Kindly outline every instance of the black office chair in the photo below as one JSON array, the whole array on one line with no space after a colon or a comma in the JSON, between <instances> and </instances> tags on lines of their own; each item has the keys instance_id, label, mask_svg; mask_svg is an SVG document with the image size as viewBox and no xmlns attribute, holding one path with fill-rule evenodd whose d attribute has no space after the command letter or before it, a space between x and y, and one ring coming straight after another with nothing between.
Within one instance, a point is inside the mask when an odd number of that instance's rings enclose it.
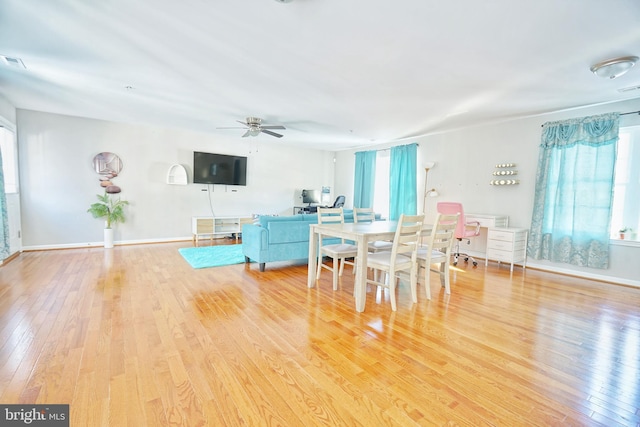
<instances>
[{"instance_id":1,"label":"black office chair","mask_svg":"<svg viewBox=\"0 0 640 427\"><path fill-rule=\"evenodd\" d=\"M337 197L332 207L330 208L339 208L344 206L345 202L345 196L341 195Z\"/></svg>"}]
</instances>

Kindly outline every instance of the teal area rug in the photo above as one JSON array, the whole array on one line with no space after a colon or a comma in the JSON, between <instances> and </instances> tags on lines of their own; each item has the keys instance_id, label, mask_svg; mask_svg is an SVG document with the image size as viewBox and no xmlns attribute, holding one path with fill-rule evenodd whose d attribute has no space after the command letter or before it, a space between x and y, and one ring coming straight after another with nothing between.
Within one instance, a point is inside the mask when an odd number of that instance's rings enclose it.
<instances>
[{"instance_id":1,"label":"teal area rug","mask_svg":"<svg viewBox=\"0 0 640 427\"><path fill-rule=\"evenodd\" d=\"M242 252L242 245L238 244L228 245L181 248L177 250L191 266L196 269L224 266L228 265L244 263L245 258Z\"/></svg>"}]
</instances>

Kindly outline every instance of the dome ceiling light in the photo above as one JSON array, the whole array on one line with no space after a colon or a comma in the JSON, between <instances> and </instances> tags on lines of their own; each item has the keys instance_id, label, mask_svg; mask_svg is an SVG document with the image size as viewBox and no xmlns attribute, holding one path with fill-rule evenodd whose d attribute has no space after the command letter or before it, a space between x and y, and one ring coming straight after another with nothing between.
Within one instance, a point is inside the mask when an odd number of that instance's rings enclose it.
<instances>
[{"instance_id":1,"label":"dome ceiling light","mask_svg":"<svg viewBox=\"0 0 640 427\"><path fill-rule=\"evenodd\" d=\"M615 58L603 61L596 64L589 69L596 75L603 78L614 79L624 74L635 65L639 58L636 56L625 56L623 57Z\"/></svg>"}]
</instances>

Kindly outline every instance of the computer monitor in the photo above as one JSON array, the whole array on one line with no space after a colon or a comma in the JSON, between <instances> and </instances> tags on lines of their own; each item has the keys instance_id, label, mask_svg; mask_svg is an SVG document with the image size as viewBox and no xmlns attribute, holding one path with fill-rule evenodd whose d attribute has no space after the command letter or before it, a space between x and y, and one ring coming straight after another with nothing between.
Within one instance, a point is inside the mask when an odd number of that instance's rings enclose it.
<instances>
[{"instance_id":1,"label":"computer monitor","mask_svg":"<svg viewBox=\"0 0 640 427\"><path fill-rule=\"evenodd\" d=\"M304 189L306 190L302 190L302 193L303 203L306 203L310 205L313 204L319 204L321 201L321 194L319 190L308 190Z\"/></svg>"}]
</instances>

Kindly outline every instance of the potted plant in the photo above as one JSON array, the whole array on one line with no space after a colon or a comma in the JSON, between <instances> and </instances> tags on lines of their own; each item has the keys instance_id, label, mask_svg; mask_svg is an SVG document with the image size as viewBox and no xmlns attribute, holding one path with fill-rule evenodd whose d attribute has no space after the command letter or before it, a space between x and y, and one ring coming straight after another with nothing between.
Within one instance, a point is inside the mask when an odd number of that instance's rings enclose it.
<instances>
[{"instance_id":1,"label":"potted plant","mask_svg":"<svg viewBox=\"0 0 640 427\"><path fill-rule=\"evenodd\" d=\"M96 195L99 201L91 205L87 212L91 213L94 218L105 218L104 241L104 248L113 248L113 233L112 224L120 222L125 222L124 207L130 202L119 199L115 200L106 192L102 195Z\"/></svg>"},{"instance_id":2,"label":"potted plant","mask_svg":"<svg viewBox=\"0 0 640 427\"><path fill-rule=\"evenodd\" d=\"M620 239L625 239L625 233L633 231L629 227L625 226L626 227L622 227L619 231L619 235Z\"/></svg>"}]
</instances>

